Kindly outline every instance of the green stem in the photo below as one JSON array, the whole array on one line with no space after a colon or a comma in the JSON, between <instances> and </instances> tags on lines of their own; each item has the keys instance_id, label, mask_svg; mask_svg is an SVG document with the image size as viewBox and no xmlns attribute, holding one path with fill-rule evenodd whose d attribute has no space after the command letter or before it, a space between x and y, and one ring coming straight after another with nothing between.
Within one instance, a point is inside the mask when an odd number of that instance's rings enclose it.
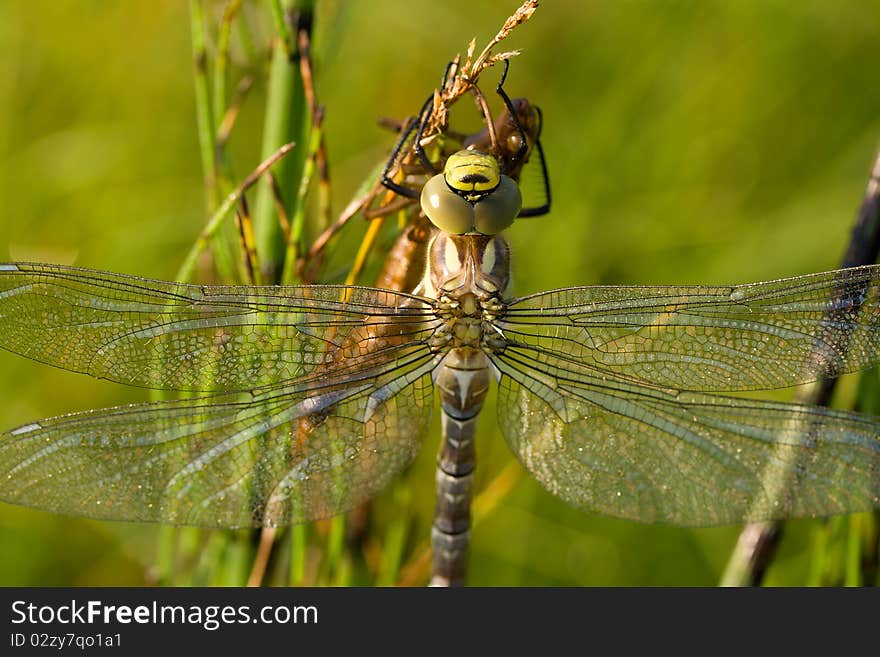
<instances>
[{"instance_id":1,"label":"green stem","mask_svg":"<svg viewBox=\"0 0 880 657\"><path fill-rule=\"evenodd\" d=\"M225 7L217 38L217 51L214 64L213 117L216 122L214 126L215 134L219 128L228 108L229 58L229 48L233 23L241 5L241 0L230 0Z\"/></svg>"},{"instance_id":2,"label":"green stem","mask_svg":"<svg viewBox=\"0 0 880 657\"><path fill-rule=\"evenodd\" d=\"M410 489L407 485L400 483L394 488L394 501L397 512L386 530L382 556L375 582L376 586L392 586L399 579L403 555L409 531L409 512L411 501Z\"/></svg>"},{"instance_id":3,"label":"green stem","mask_svg":"<svg viewBox=\"0 0 880 657\"><path fill-rule=\"evenodd\" d=\"M343 557L345 533L346 533L346 519L345 515L337 515L330 520L330 532L327 539L326 556L324 576L324 583L329 584L333 584L339 575L340 564Z\"/></svg>"},{"instance_id":4,"label":"green stem","mask_svg":"<svg viewBox=\"0 0 880 657\"><path fill-rule=\"evenodd\" d=\"M300 255L303 251L303 238L306 214L306 199L316 168L317 151L320 148L323 130L320 124L312 127L308 148L295 203L296 210L291 220L291 224L289 240L287 241L281 283L286 285L295 284L296 265Z\"/></svg>"},{"instance_id":5,"label":"green stem","mask_svg":"<svg viewBox=\"0 0 880 657\"><path fill-rule=\"evenodd\" d=\"M290 531L290 563L289 578L288 582L290 586L303 586L305 579L305 570L307 543L307 535L308 525L304 524L299 524L292 527Z\"/></svg>"},{"instance_id":6,"label":"green stem","mask_svg":"<svg viewBox=\"0 0 880 657\"><path fill-rule=\"evenodd\" d=\"M168 525L162 525L159 532L157 563L157 578L160 586L167 586L173 584L175 565L175 550L176 536L175 527Z\"/></svg>"},{"instance_id":7,"label":"green stem","mask_svg":"<svg viewBox=\"0 0 880 657\"><path fill-rule=\"evenodd\" d=\"M292 6L290 2L285 2L283 7L281 0L271 0L270 5L273 20L276 31L285 46L288 54L293 51L293 37L289 27L285 19L286 14Z\"/></svg>"},{"instance_id":8,"label":"green stem","mask_svg":"<svg viewBox=\"0 0 880 657\"><path fill-rule=\"evenodd\" d=\"M194 77L197 127L206 193L206 207L210 213L216 205L216 190L217 174L214 147L214 121L209 100L209 88L207 74L207 56L204 27L204 16L202 2L198 0L191 0L191 33L194 62Z\"/></svg>"},{"instance_id":9,"label":"green stem","mask_svg":"<svg viewBox=\"0 0 880 657\"><path fill-rule=\"evenodd\" d=\"M218 156L216 146L215 117L211 107L209 83L207 72L208 58L206 47L204 12L201 0L191 0L191 31L192 39L197 127L204 178L206 208L209 213L213 212L219 201L219 185ZM214 240L212 244L214 248L215 263L219 272L228 278L233 275L234 269L233 260L227 246L220 240Z\"/></svg>"},{"instance_id":10,"label":"green stem","mask_svg":"<svg viewBox=\"0 0 880 657\"><path fill-rule=\"evenodd\" d=\"M270 67L261 156L266 157L286 142L301 142L307 119L307 111L303 86L297 59L289 54L297 52L284 17L298 17L299 24L307 26L311 23L312 1L272 0L273 13L282 12L281 22L276 17L279 33L276 37ZM264 283L278 282L282 270L286 247L284 236L275 212L275 202L270 184L262 180L258 186L253 216L256 252L259 261L260 281ZM281 191L281 200L289 217L295 215L294 192L305 162L306 149L301 149L294 157L284 160L273 167L273 175Z\"/></svg>"},{"instance_id":11,"label":"green stem","mask_svg":"<svg viewBox=\"0 0 880 657\"><path fill-rule=\"evenodd\" d=\"M234 191L228 195L211 216L197 239L186 256L183 263L178 271L176 280L183 281L190 280L194 272L198 257L206 249L225 218L230 215L241 196L272 164L278 161L293 149L294 144L290 143L283 146L266 158L242 184Z\"/></svg>"},{"instance_id":12,"label":"green stem","mask_svg":"<svg viewBox=\"0 0 880 657\"><path fill-rule=\"evenodd\" d=\"M846 545L844 585L850 587L857 587L862 585L862 574L861 570L863 537L863 529L868 519L867 514L856 514L848 518L846 537Z\"/></svg>"},{"instance_id":13,"label":"green stem","mask_svg":"<svg viewBox=\"0 0 880 657\"><path fill-rule=\"evenodd\" d=\"M815 526L812 531L811 537L810 562L810 566L806 581L806 585L815 587L822 586L827 564L829 533L830 530L826 522Z\"/></svg>"}]
</instances>

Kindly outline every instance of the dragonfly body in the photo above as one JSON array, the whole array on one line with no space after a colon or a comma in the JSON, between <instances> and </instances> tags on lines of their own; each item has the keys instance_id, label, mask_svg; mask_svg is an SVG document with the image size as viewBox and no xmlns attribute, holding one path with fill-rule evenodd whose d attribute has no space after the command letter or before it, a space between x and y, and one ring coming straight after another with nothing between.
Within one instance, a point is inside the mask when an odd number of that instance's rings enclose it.
<instances>
[{"instance_id":1,"label":"dragonfly body","mask_svg":"<svg viewBox=\"0 0 880 657\"><path fill-rule=\"evenodd\" d=\"M31 422L0 435L0 500L88 517L221 527L276 526L339 514L371 497L411 463L425 435L437 387L444 425L437 476L438 501L434 526L434 584L459 584L464 578L474 457L475 422L492 378L499 380L498 424L519 461L545 488L580 510L634 520L686 526L731 524L754 520L830 515L880 508L880 418L813 406L748 399L728 394L798 385L880 363L880 266L869 266L736 286L592 286L553 290L515 299L505 297L510 261L503 237L475 232L477 224L495 233L510 224L518 210L515 186L478 182L479 168L464 167L462 178L431 185L422 208L440 230L430 242L425 278L415 293L354 286L234 287L187 285L62 266L20 263L0 264L0 347L66 369L144 387L209 393L195 398L94 410Z\"/></svg>"},{"instance_id":2,"label":"dragonfly body","mask_svg":"<svg viewBox=\"0 0 880 657\"><path fill-rule=\"evenodd\" d=\"M428 294L439 299L438 314L445 322L432 339L439 349L448 351L433 376L441 401L443 432L436 481L437 503L432 533L433 555L432 584L448 586L463 583L469 536L473 474L475 462L476 421L491 383L491 362L486 353L504 346L494 323L503 307L502 295L509 281L509 258L507 243L500 236L438 234L431 242L425 285Z\"/></svg>"}]
</instances>

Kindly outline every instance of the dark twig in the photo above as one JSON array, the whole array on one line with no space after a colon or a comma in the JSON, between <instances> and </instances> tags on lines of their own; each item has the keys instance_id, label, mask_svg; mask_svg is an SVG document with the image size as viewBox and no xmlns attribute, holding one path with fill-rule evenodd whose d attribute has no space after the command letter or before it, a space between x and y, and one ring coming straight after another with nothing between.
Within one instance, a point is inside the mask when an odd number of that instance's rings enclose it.
<instances>
[{"instance_id":1,"label":"dark twig","mask_svg":"<svg viewBox=\"0 0 880 657\"><path fill-rule=\"evenodd\" d=\"M782 522L763 522L747 524L741 533L721 580L723 586L753 586L761 583L767 566L772 559L782 534ZM876 157L857 218L851 233L849 244L841 263L842 269L869 264L877 261L880 250L880 152ZM822 378L796 398L799 403L814 405L827 405L831 398L837 378Z\"/></svg>"}]
</instances>

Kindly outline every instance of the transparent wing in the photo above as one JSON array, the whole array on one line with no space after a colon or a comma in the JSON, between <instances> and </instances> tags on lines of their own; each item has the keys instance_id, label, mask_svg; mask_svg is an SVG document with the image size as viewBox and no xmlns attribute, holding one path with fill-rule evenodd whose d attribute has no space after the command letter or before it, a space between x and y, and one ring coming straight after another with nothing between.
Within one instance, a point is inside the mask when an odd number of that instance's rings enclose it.
<instances>
[{"instance_id":1,"label":"transparent wing","mask_svg":"<svg viewBox=\"0 0 880 657\"><path fill-rule=\"evenodd\" d=\"M214 287L161 282L101 272L48 265L0 264L0 347L57 366L125 383L170 389L233 391L194 399L95 410L39 421L0 435L0 500L54 511L107 519L149 521L220 527L267 526L332 516L370 497L413 459L429 421L432 401L430 373L438 360L425 343L437 321L426 299L369 288L321 286L297 287Z\"/></svg>"},{"instance_id":2,"label":"transparent wing","mask_svg":"<svg viewBox=\"0 0 880 657\"><path fill-rule=\"evenodd\" d=\"M677 396L616 386L564 384L559 391L564 400L562 416L530 389L528 375L509 374L502 378L498 419L507 441L525 467L548 490L581 510L635 520L686 526L706 526L795 517L825 516L880 508L880 418L816 407L691 394Z\"/></svg>"},{"instance_id":3,"label":"transparent wing","mask_svg":"<svg viewBox=\"0 0 880 657\"><path fill-rule=\"evenodd\" d=\"M62 368L123 383L161 389L196 391L240 391L329 370L360 371L378 360L398 358L401 345L415 344L429 335L436 324L429 301L414 296L370 288L329 286L273 287L207 286L158 281L84 269L40 264L0 264L0 348Z\"/></svg>"},{"instance_id":4,"label":"transparent wing","mask_svg":"<svg viewBox=\"0 0 880 657\"><path fill-rule=\"evenodd\" d=\"M762 283L725 287L590 287L562 289L514 300L497 325L519 356L544 369L561 371L577 380L604 373L624 380L672 389L706 392L725 392L786 387L875 365L880 361L880 266L866 266Z\"/></svg>"},{"instance_id":5,"label":"transparent wing","mask_svg":"<svg viewBox=\"0 0 880 657\"><path fill-rule=\"evenodd\" d=\"M704 391L784 387L813 380L820 375L854 370L877 363L880 350L880 307L878 303L878 267L866 267L752 285L724 288L580 288L554 291L512 302L510 311L496 323L508 345L491 357L501 374L499 421L506 438L524 465L549 490L580 509L636 520L684 525L714 525L785 517L830 515L880 507L880 418L813 407L710 395Z\"/></svg>"},{"instance_id":6,"label":"transparent wing","mask_svg":"<svg viewBox=\"0 0 880 657\"><path fill-rule=\"evenodd\" d=\"M213 527L273 526L331 516L368 499L413 460L429 422L433 400L430 372L436 364L435 357L425 350L400 361L362 372L358 378L324 376L263 390L254 396L225 394L193 399L101 409L46 419L0 435L0 500L57 512L103 519L162 522Z\"/></svg>"}]
</instances>

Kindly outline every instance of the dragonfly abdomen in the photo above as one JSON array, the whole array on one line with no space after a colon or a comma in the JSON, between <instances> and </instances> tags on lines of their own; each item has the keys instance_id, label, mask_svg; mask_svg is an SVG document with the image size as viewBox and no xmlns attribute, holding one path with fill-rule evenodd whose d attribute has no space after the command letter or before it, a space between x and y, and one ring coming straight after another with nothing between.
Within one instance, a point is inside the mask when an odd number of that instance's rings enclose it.
<instances>
[{"instance_id":1,"label":"dragonfly abdomen","mask_svg":"<svg viewBox=\"0 0 880 657\"><path fill-rule=\"evenodd\" d=\"M464 580L469 537L470 513L475 462L475 437L477 417L487 394L490 380L489 360L479 349L464 347L451 349L435 373L434 381L440 395L442 412L443 436L439 452L436 479L437 502L432 532L433 554L433 575L431 584L435 586L461 585Z\"/></svg>"}]
</instances>

